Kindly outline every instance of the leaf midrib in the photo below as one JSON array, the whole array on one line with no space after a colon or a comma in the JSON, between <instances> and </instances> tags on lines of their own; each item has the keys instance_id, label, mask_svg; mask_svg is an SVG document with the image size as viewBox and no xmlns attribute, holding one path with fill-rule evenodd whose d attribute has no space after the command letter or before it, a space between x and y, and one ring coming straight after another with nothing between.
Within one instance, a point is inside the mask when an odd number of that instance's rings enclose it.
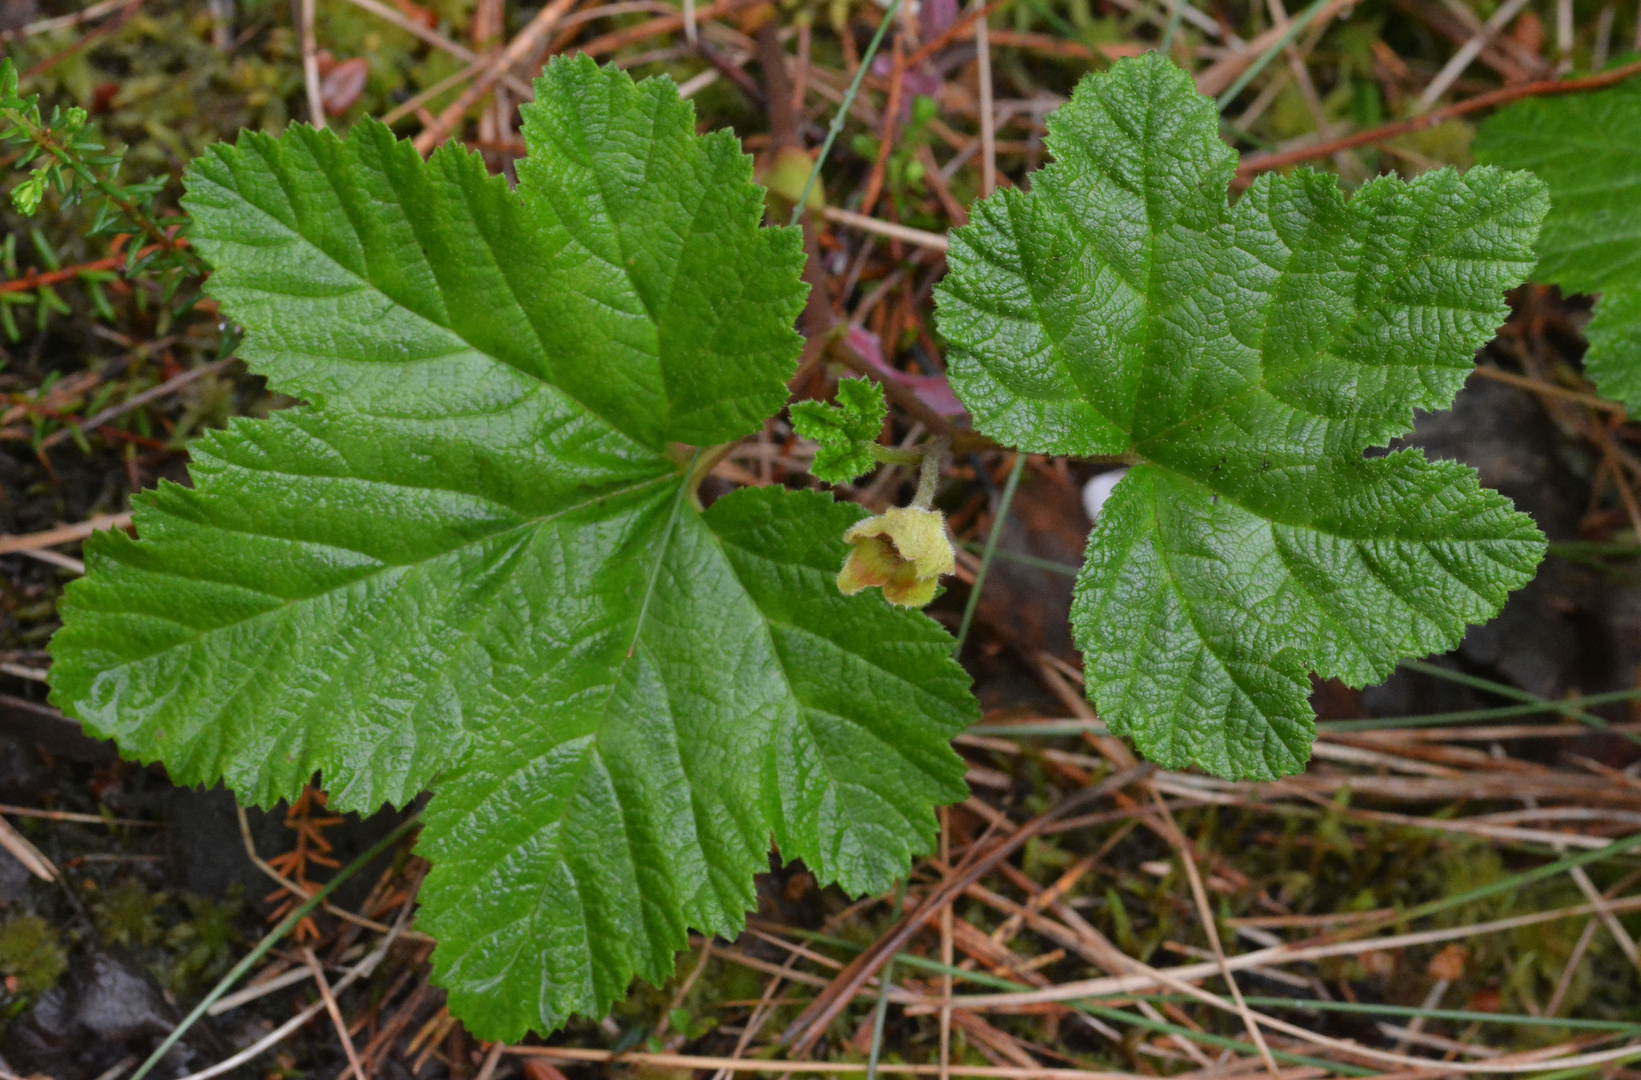
<instances>
[{"instance_id":1,"label":"leaf midrib","mask_svg":"<svg viewBox=\"0 0 1641 1080\"><path fill-rule=\"evenodd\" d=\"M280 598L278 603L248 618L202 630L194 630L191 634L156 651L127 659L126 664L138 663L231 627L261 620L281 611L357 585L387 573L416 568L472 547L506 537L512 533L524 533L599 503L632 494L651 486L682 480L682 474L662 474L648 479L605 490L559 509L522 520L497 530L473 537L415 560L401 563L382 563L335 588L299 596ZM156 566L144 568L149 572L186 581L243 588L248 588L238 582L226 582L184 574L169 566ZM145 517L155 512L176 517L172 512L157 506L149 505L138 509L134 523L140 536ZM229 530L213 523L214 527L241 535L289 542L290 538L246 529ZM341 546L315 541L317 545L354 554L365 554ZM272 596L264 591L251 589L259 595Z\"/></svg>"},{"instance_id":2,"label":"leaf midrib","mask_svg":"<svg viewBox=\"0 0 1641 1080\"><path fill-rule=\"evenodd\" d=\"M634 432L574 394L570 389L536 371L521 369L480 346L448 323L450 299L432 259L423 260L440 297L443 320L432 318L406 305L401 299L382 288L366 274L351 269L301 230L303 220L298 212L296 226L289 225L240 189L236 175L231 183L214 182L231 192L241 206L248 208L275 227L267 231L283 233L292 246L300 244L354 282L361 292L368 292L386 299L394 311L438 329L464 345L468 351L553 388L581 410L638 444L654 450L657 444ZM516 288L494 248L487 241L480 243L513 303L530 328L538 356L546 357L535 318L521 301ZM365 241L327 171L324 178L355 242L363 248ZM284 171L268 161L264 172L274 177L287 201L296 212L298 204L287 188ZM242 284L235 287L274 298L283 296L259 285ZM354 167L363 169L351 137L343 141ZM414 215L405 215L405 223L421 243L421 227ZM616 268L643 305L643 297L622 265ZM523 207L523 194L508 190L503 196ZM465 210L470 205L465 186L459 201ZM603 303L597 298L578 292L580 298L594 304ZM653 328L659 326L645 304L645 311ZM486 177L484 183L505 183L499 177ZM391 185L395 180L390 171L382 174ZM395 188L405 206L404 193ZM579 244L566 229L566 237ZM442 146L434 154L447 153Z\"/></svg>"},{"instance_id":3,"label":"leaf midrib","mask_svg":"<svg viewBox=\"0 0 1641 1080\"><path fill-rule=\"evenodd\" d=\"M1236 393L1223 398L1219 402L1132 443L1135 452L1140 452L1145 445L1152 444L1183 428L1224 411L1231 405L1260 392L1270 393L1267 384L1272 374L1261 348L1260 353L1260 377ZM1415 268L1424 265L1438 254L1435 244L1415 260L1410 260L1401 274L1387 281L1371 306L1358 303L1356 316L1342 333L1329 342L1327 348L1316 355L1334 355L1333 349L1360 325L1361 321L1384 304L1392 288L1409 277ZM1323 422L1334 422L1335 418L1302 409L1282 399L1277 399L1285 406L1297 412L1316 417ZM1460 226L1456 225L1443 239L1443 243L1449 240ZM1276 373L1294 369L1298 364L1289 364ZM1261 311L1269 323L1269 305ZM1171 467L1157 462L1152 462L1174 471ZM1362 417L1371 421L1376 417Z\"/></svg>"},{"instance_id":4,"label":"leaf midrib","mask_svg":"<svg viewBox=\"0 0 1641 1080\"><path fill-rule=\"evenodd\" d=\"M1261 313L1264 317L1260 354L1260 377L1236 393L1223 398L1219 402L1154 433L1141 440L1130 442L1133 452L1140 454L1145 462L1204 488L1262 519L1295 527L1305 528L1355 541L1370 539L1395 539L1391 537L1353 537L1318 529L1312 522L1272 516L1263 509L1256 509L1234 495L1219 489L1205 480L1143 454L1143 448L1184 428L1225 411L1234 404L1260 393L1267 394L1295 412L1313 416L1325 423L1335 423L1335 418L1306 410L1271 393L1267 384L1272 377L1293 370L1298 364L1284 365L1274 373L1266 363L1263 343L1270 321L1270 308L1268 303ZM1356 302L1356 316L1340 334L1336 335L1318 355L1331 355L1339 342L1344 340L1373 312L1381 309L1393 288L1438 255L1460 230L1475 227L1476 222L1468 218L1453 224L1438 242L1432 242L1426 250L1406 264L1401 273L1388 280L1370 305ZM1146 318L1148 339L1152 319ZM1370 421L1378 418L1363 417Z\"/></svg>"},{"instance_id":5,"label":"leaf midrib","mask_svg":"<svg viewBox=\"0 0 1641 1080\"><path fill-rule=\"evenodd\" d=\"M1222 652L1202 623L1198 608L1181 584L1181 579L1173 564L1172 554L1165 544L1153 540L1158 562L1166 576L1168 589L1173 592L1202 648L1212 656L1224 678L1246 702L1252 713L1257 716L1279 745L1288 746L1275 732L1275 724L1260 704L1257 694L1246 685L1234 670L1233 659ZM1147 520L1155 537L1159 538L1164 534L1158 517L1157 486L1153 482L1148 489ZM1182 680L1176 691L1175 706L1171 711L1173 719L1185 716L1185 710L1178 705L1190 687ZM1280 676L1290 677L1263 660L1241 657L1234 661L1243 664L1257 664ZM1234 740L1223 738L1218 745L1228 772L1231 765L1230 751ZM1201 752L1206 745L1192 746L1191 759L1200 760L1210 755ZM1188 721L1169 725L1173 731L1190 731L1194 726ZM1267 757L1264 763L1271 774L1280 775Z\"/></svg>"},{"instance_id":6,"label":"leaf midrib","mask_svg":"<svg viewBox=\"0 0 1641 1080\"><path fill-rule=\"evenodd\" d=\"M541 829L557 826L562 832L575 803L574 794L584 780L595 755L601 754L601 735L608 723L610 707L635 657L644 649L643 629L660 575L681 522L685 492L682 484L671 505L662 540L649 573L645 594L635 617L631 644L615 669L604 699L599 705L596 718L584 736L587 745L574 764L574 779L563 797L561 811L552 819L539 824ZM710 540L722 563L741 587L747 603L756 615L769 655L775 659L789 700L794 703L801 718L811 710L799 695L770 628L777 622L764 611L736 569L722 538L698 512L696 523ZM687 779L692 811L699 811L694 801L698 785L690 772L688 755L679 754L679 767ZM774 827L781 815L770 815L767 807L759 808L766 825ZM538 916L544 905L541 893L532 907L532 918ZM584 925L587 893L578 887L576 892L581 901ZM630 864L637 861L629 839L625 857ZM628 818L624 805L619 812L624 837ZM560 857L566 873L580 885L573 869ZM499 928L487 937L498 937L504 930ZM696 839L703 834L697 820ZM477 811L470 810L465 816L470 820ZM763 557L744 548L755 558ZM839 782L828 772L834 784Z\"/></svg>"},{"instance_id":7,"label":"leaf midrib","mask_svg":"<svg viewBox=\"0 0 1641 1080\"><path fill-rule=\"evenodd\" d=\"M613 669L608 688L589 730L585 732L586 746L576 761L573 781L568 785L558 816L541 824L542 828L557 826L562 832L575 805L575 794L584 782L594 757L602 755L602 735L608 723L611 705L643 643L643 630L658 581L679 526L687 489L681 482L671 505L654 563L648 576L646 590L634 619L633 634L625 654ZM638 861L629 833L629 815L618 791L614 791L624 843L627 864L636 865ZM576 893L583 913L582 922L585 927L592 921L585 914L589 891L580 887L579 877L566 859L560 857L559 864L576 884ZM546 905L543 898L551 883L546 883L532 907L532 919L538 917ZM680 755L680 766L689 781L692 805L696 786L693 777L689 777L684 755ZM588 970L594 970L599 966L591 954L593 945L588 937Z\"/></svg>"},{"instance_id":8,"label":"leaf midrib","mask_svg":"<svg viewBox=\"0 0 1641 1080\"><path fill-rule=\"evenodd\" d=\"M575 802L574 795L584 781L594 757L600 754L600 736L608 721L610 706L642 642L642 631L659 576L677 528L686 489L682 482L674 497L655 562L648 577L646 591L634 620L634 629L630 644L622 659L614 668L604 700L599 704L595 720L587 731L566 741L585 740L586 747L576 758L558 814L551 819L537 823L538 832L557 826L562 836ZM575 892L582 910L582 926L588 926L591 921L586 914L588 891L581 887L580 879L561 853L556 861L575 884ZM488 934L473 938L461 955L466 956L487 941L500 937L509 929L499 925ZM490 787L500 788L503 781L534 762L533 757L498 775ZM545 905L541 898L553 883L548 880L531 907L531 919L537 918ZM588 971L596 970L598 963L591 955L592 943L588 938ZM626 849L626 859L631 864L637 862L629 840ZM658 481L654 480L626 488L621 494L640 489ZM623 805L619 814L625 836L628 817ZM469 824L478 811L470 808L462 817ZM662 477L658 480L678 479L682 477ZM505 967L512 969L516 959ZM446 833L456 830L447 827Z\"/></svg>"}]
</instances>

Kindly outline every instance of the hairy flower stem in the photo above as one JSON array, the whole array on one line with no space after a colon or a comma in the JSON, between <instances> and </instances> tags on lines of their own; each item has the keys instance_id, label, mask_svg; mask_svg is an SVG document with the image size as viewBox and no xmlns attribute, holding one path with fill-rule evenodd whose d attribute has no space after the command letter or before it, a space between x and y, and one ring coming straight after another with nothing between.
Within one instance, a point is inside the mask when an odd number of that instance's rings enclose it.
<instances>
[{"instance_id":1,"label":"hairy flower stem","mask_svg":"<svg viewBox=\"0 0 1641 1080\"><path fill-rule=\"evenodd\" d=\"M941 437L926 445L924 449L920 467L918 487L911 504L914 509L931 510L939 478L940 466L948 451L950 443L949 438Z\"/></svg>"},{"instance_id":2,"label":"hairy flower stem","mask_svg":"<svg viewBox=\"0 0 1641 1080\"><path fill-rule=\"evenodd\" d=\"M873 445L871 451L875 460L883 464L910 466L920 466L925 456L922 449L903 449Z\"/></svg>"},{"instance_id":3,"label":"hairy flower stem","mask_svg":"<svg viewBox=\"0 0 1641 1080\"><path fill-rule=\"evenodd\" d=\"M873 445L871 449L874 459L883 464L919 467L919 485L910 507L930 510L938 481L940 465L950 450L950 437L942 436L915 449L903 449Z\"/></svg>"}]
</instances>

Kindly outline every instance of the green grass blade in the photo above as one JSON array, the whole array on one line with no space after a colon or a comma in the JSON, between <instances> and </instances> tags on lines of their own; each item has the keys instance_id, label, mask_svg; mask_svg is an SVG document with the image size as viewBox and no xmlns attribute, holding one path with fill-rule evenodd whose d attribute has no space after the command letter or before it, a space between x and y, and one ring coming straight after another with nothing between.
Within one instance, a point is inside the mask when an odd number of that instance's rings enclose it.
<instances>
[{"instance_id":1,"label":"green grass blade","mask_svg":"<svg viewBox=\"0 0 1641 1080\"><path fill-rule=\"evenodd\" d=\"M997 546L1014 498L1026 460L1026 455L1017 453L1000 501L997 514L989 531L978 570L966 604L953 649L953 656L960 655L973 619L991 563L997 554Z\"/></svg>"}]
</instances>

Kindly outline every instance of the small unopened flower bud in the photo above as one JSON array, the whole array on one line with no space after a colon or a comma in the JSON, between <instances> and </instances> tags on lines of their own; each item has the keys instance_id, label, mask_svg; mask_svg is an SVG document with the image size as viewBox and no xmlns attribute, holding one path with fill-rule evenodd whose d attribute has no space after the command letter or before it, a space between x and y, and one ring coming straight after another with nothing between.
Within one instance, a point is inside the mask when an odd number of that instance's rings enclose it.
<instances>
[{"instance_id":1,"label":"small unopened flower bud","mask_svg":"<svg viewBox=\"0 0 1641 1080\"><path fill-rule=\"evenodd\" d=\"M946 534L943 514L937 511L909 507L888 509L883 515L860 521L844 533L844 539L854 546L837 578L838 588L847 596L869 587L881 587L885 598L898 606L922 607L934 599L939 577L955 571L955 552Z\"/></svg>"},{"instance_id":2,"label":"small unopened flower bud","mask_svg":"<svg viewBox=\"0 0 1641 1080\"><path fill-rule=\"evenodd\" d=\"M32 215L38 208L45 194L46 177L44 171L37 171L13 188L11 195L12 203L23 215Z\"/></svg>"}]
</instances>

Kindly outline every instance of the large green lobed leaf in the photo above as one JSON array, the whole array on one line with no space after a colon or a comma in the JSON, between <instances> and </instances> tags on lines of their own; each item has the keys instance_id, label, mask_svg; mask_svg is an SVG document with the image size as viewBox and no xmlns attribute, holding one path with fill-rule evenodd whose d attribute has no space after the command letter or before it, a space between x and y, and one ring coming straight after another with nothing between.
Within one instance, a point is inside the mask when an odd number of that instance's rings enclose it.
<instances>
[{"instance_id":1,"label":"large green lobed leaf","mask_svg":"<svg viewBox=\"0 0 1641 1080\"><path fill-rule=\"evenodd\" d=\"M1482 125L1473 147L1477 160L1535 172L1549 187L1552 202L1537 247L1540 259L1532 278L1574 292L1601 294L1586 332L1589 344L1584 369L1603 394L1625 404L1632 414L1641 414L1641 87L1627 81L1601 92L1527 99L1501 111Z\"/></svg>"},{"instance_id":2,"label":"large green lobed leaf","mask_svg":"<svg viewBox=\"0 0 1641 1080\"><path fill-rule=\"evenodd\" d=\"M1363 457L1411 428L1415 411L1448 408L1481 347L1507 314L1501 294L1526 276L1546 197L1534 177L1487 168L1372 180L1346 202L1333 179L1308 170L1257 179L1233 206L1226 198L1236 156L1218 137L1216 112L1182 71L1153 53L1087 77L1047 125L1054 163L1034 174L1030 194L1009 188L976 205L971 225L953 232L949 274L936 294L956 391L987 435L1036 453L1121 456L1136 463L1100 512L1072 614L1090 694L1105 722L1167 768L1196 764L1222 776L1270 779L1302 770L1315 735L1308 672L1360 685L1386 677L1399 657L1446 650L1531 576L1544 548L1539 531L1466 468L1407 450Z\"/></svg>"},{"instance_id":3,"label":"large green lobed leaf","mask_svg":"<svg viewBox=\"0 0 1641 1080\"><path fill-rule=\"evenodd\" d=\"M317 770L339 809L366 811L433 789L419 850L433 861L418 921L439 939L433 965L454 1010L480 1037L510 1039L557 1026L572 1012L600 1015L636 974L661 982L691 929L732 934L742 923L770 845L853 892L885 888L933 838L933 805L963 796L963 766L947 743L976 713L946 633L926 617L832 587L858 508L809 492L740 490L699 511L686 482L689 449L746 435L783 403L800 344L792 325L804 298L797 231L759 228L762 196L732 135L694 136L692 109L664 79L638 83L586 60L553 61L527 107L517 194L454 145L425 161L376 123L360 123L345 141L298 125L278 139L250 133L197 161L187 177L193 241L217 270L208 288L247 333L242 356L276 388L308 404L205 436L193 444L192 489L168 484L136 501L139 540L108 533L88 543L89 576L69 588L53 649L52 699L135 759L164 762L178 783L226 781L243 799L263 805L295 795Z\"/></svg>"}]
</instances>

